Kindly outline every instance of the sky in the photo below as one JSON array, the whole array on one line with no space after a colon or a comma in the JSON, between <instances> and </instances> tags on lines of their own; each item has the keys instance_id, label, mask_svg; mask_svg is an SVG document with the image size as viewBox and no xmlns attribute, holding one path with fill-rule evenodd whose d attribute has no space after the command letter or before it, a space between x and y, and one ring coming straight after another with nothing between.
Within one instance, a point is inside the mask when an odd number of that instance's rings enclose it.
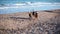
<instances>
[{"instance_id":1,"label":"sky","mask_svg":"<svg viewBox=\"0 0 60 34\"><path fill-rule=\"evenodd\" d=\"M25 12L32 11L35 10L33 11L45 10L58 9L60 9L60 0L0 0L0 14L15 13L16 12Z\"/></svg>"}]
</instances>

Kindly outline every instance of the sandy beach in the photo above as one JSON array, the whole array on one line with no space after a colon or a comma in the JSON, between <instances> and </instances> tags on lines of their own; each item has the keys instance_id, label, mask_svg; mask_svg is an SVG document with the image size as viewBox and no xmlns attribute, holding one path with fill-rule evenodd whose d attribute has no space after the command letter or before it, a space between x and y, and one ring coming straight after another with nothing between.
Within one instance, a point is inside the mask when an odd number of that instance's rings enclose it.
<instances>
[{"instance_id":1,"label":"sandy beach","mask_svg":"<svg viewBox=\"0 0 60 34\"><path fill-rule=\"evenodd\" d=\"M47 12L50 10L45 11L47 10L43 11L39 12L41 11L37 11L38 13L38 19L35 20L31 19L30 21L29 17L28 12L22 12L9 14L0 14L0 34L59 34L60 32L60 9L58 10L51 10L51 12Z\"/></svg>"}]
</instances>

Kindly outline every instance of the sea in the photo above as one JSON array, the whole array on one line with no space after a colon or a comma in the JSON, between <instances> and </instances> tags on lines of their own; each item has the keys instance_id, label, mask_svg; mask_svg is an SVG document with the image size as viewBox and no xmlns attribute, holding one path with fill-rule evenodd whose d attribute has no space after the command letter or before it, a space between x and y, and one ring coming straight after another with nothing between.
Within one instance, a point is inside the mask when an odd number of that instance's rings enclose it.
<instances>
[{"instance_id":1,"label":"sea","mask_svg":"<svg viewBox=\"0 0 60 34\"><path fill-rule=\"evenodd\" d=\"M60 0L0 0L0 14L6 14L19 12L29 12L34 11L47 10L51 10L60 9Z\"/></svg>"}]
</instances>

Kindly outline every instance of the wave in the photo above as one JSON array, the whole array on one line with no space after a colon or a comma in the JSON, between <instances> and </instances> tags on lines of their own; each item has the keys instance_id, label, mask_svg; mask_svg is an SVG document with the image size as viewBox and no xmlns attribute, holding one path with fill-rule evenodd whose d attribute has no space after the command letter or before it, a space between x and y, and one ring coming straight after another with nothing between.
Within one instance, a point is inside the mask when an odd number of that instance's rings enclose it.
<instances>
[{"instance_id":1,"label":"wave","mask_svg":"<svg viewBox=\"0 0 60 34\"><path fill-rule=\"evenodd\" d=\"M4 6L11 5L34 5L45 4L60 4L60 3L53 3L41 2L19 2L21 3L17 3L13 4L14 3L10 4L0 4L0 6Z\"/></svg>"},{"instance_id":2,"label":"wave","mask_svg":"<svg viewBox=\"0 0 60 34\"><path fill-rule=\"evenodd\" d=\"M30 6L35 5L33 6L38 5L60 5L60 3L52 3L40 2L22 2L24 3L20 3L12 4L13 5L19 5L20 7L20 5L24 6L29 5Z\"/></svg>"},{"instance_id":3,"label":"wave","mask_svg":"<svg viewBox=\"0 0 60 34\"><path fill-rule=\"evenodd\" d=\"M21 3L9 4L0 4L0 9L4 9L11 8L21 8L30 7L34 7L45 6L60 6L60 3L52 3L40 2L19 2Z\"/></svg>"}]
</instances>

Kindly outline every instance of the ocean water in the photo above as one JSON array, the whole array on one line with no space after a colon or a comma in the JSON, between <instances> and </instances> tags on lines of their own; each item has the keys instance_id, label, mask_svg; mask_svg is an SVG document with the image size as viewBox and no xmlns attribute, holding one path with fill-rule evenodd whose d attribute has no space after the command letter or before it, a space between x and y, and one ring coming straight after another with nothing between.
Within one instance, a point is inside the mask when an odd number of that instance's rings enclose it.
<instances>
[{"instance_id":1,"label":"ocean water","mask_svg":"<svg viewBox=\"0 0 60 34\"><path fill-rule=\"evenodd\" d=\"M24 2L52 2L50 3L56 2L60 2L60 0L0 0L0 5L2 3L6 4L7 3L13 3L11 4L15 3Z\"/></svg>"},{"instance_id":2,"label":"ocean water","mask_svg":"<svg viewBox=\"0 0 60 34\"><path fill-rule=\"evenodd\" d=\"M46 10L51 10L56 9L60 9L60 0L0 0L0 14L6 14L19 12L29 12L33 11Z\"/></svg>"}]
</instances>

